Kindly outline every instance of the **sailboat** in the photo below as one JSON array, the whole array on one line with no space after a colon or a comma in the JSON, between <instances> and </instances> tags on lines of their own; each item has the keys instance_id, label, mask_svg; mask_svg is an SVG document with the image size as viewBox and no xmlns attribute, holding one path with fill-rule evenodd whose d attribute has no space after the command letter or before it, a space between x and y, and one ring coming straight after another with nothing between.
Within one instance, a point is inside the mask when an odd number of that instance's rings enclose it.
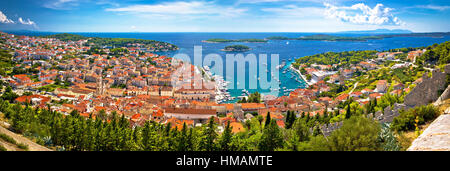
<instances>
[{"instance_id":1,"label":"sailboat","mask_svg":"<svg viewBox=\"0 0 450 171\"><path fill-rule=\"evenodd\" d=\"M289 41L288 42L287 40L286 45L289 45Z\"/></svg>"}]
</instances>

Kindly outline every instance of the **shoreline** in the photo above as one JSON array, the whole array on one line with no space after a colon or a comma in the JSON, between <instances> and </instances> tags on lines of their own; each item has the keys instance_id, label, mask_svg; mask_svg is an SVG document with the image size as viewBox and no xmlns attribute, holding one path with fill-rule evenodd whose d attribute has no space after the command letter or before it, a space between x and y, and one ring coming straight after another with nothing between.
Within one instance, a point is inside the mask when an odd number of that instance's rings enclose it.
<instances>
[{"instance_id":1,"label":"shoreline","mask_svg":"<svg viewBox=\"0 0 450 171\"><path fill-rule=\"evenodd\" d=\"M298 74L299 74L301 78L305 81L305 83L309 86L313 85L313 83L309 82L304 75L303 76L299 70L294 68L291 63L289 67L292 71L293 70Z\"/></svg>"}]
</instances>

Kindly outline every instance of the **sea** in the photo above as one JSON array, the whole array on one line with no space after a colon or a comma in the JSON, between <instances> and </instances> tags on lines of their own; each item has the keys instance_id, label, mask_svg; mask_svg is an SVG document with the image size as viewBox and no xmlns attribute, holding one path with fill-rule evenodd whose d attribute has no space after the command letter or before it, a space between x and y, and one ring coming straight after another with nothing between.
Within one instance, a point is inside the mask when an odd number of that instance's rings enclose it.
<instances>
[{"instance_id":1,"label":"sea","mask_svg":"<svg viewBox=\"0 0 450 171\"><path fill-rule=\"evenodd\" d=\"M202 51L203 57L210 53L218 54L222 57L225 65L226 54L232 53L223 51L224 47L231 45L246 45L252 49L246 52L241 52L244 56L248 54L254 54L257 56L260 54L265 54L269 57L273 54L279 54L279 63L287 63L284 67L279 70L280 91L275 94L271 90L262 88L250 89L248 81L249 81L248 67L247 63L245 72L246 76L246 89L250 94L257 91L264 95L270 94L276 96L288 95L290 89L305 88L307 84L296 73L288 69L289 65L297 58L317 54L328 52L336 52L366 50L375 50L380 51L398 48L411 47L425 47L437 43L441 43L450 40L450 36L436 37L395 37L376 40L360 41L316 41L294 40L270 40L266 43L247 43L243 42L221 43L209 43L201 41L214 38L233 39L250 39L248 38L262 39L273 36L280 36L293 38L317 34L325 34L339 36L368 36L368 34L346 33L283 33L279 32L263 33L204 33L197 32L161 33L127 33L123 32L119 33L93 33L84 32L80 33L72 33L90 37L121 38L132 38L154 40L168 42L177 45L180 49L176 51L166 52L159 52L158 54L172 57L178 53L183 53L189 55L192 62L194 55L194 46L202 46ZM233 88L239 83L235 80L231 80L230 76L224 75L225 80L230 82L228 93L229 92L231 96L236 97L242 96L243 89ZM7 33L19 35L36 36L58 34L54 32L16 32L12 31ZM270 59L268 60L267 66L271 66ZM270 72L268 72L268 77L271 77ZM235 79L237 74L242 73L235 73Z\"/></svg>"}]
</instances>

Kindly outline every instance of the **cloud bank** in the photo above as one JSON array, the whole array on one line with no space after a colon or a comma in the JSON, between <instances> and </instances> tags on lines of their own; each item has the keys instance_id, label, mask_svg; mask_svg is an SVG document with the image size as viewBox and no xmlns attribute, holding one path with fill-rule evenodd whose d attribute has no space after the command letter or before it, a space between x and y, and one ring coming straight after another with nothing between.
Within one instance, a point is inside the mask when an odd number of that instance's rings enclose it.
<instances>
[{"instance_id":1,"label":"cloud bank","mask_svg":"<svg viewBox=\"0 0 450 171\"><path fill-rule=\"evenodd\" d=\"M25 20L21 17L19 17L17 22L14 21L10 19L1 11L0 12L0 23L7 24L19 24L28 25L32 26L37 27L36 23L35 22L30 20L30 19Z\"/></svg>"},{"instance_id":2,"label":"cloud bank","mask_svg":"<svg viewBox=\"0 0 450 171\"><path fill-rule=\"evenodd\" d=\"M326 8L325 12L325 16L328 18L338 19L344 22L348 22L356 24L382 25L402 25L403 23L396 17L392 13L393 8L384 7L384 4L378 4L372 8L367 5L363 3L359 3L351 6L342 6L338 7L328 3L324 3Z\"/></svg>"},{"instance_id":3,"label":"cloud bank","mask_svg":"<svg viewBox=\"0 0 450 171\"><path fill-rule=\"evenodd\" d=\"M6 18L8 17L4 14L2 13L4 12L0 11L0 23L6 23L4 24L14 23L14 21L11 21L13 20Z\"/></svg>"}]
</instances>

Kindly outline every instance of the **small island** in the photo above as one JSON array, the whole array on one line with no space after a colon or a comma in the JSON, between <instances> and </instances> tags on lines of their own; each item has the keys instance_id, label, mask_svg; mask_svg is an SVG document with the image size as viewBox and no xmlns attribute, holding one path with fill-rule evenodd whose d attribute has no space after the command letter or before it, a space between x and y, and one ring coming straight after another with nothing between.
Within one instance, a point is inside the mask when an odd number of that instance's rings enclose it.
<instances>
[{"instance_id":1,"label":"small island","mask_svg":"<svg viewBox=\"0 0 450 171\"><path fill-rule=\"evenodd\" d=\"M213 38L215 39L210 39L202 41L202 42L211 43L227 43L236 42L253 43L265 43L269 40L261 39L229 39Z\"/></svg>"},{"instance_id":2,"label":"small island","mask_svg":"<svg viewBox=\"0 0 450 171\"><path fill-rule=\"evenodd\" d=\"M251 50L248 46L242 45L229 45L231 46L227 46L223 49L222 50L222 51L235 52L243 52Z\"/></svg>"}]
</instances>

